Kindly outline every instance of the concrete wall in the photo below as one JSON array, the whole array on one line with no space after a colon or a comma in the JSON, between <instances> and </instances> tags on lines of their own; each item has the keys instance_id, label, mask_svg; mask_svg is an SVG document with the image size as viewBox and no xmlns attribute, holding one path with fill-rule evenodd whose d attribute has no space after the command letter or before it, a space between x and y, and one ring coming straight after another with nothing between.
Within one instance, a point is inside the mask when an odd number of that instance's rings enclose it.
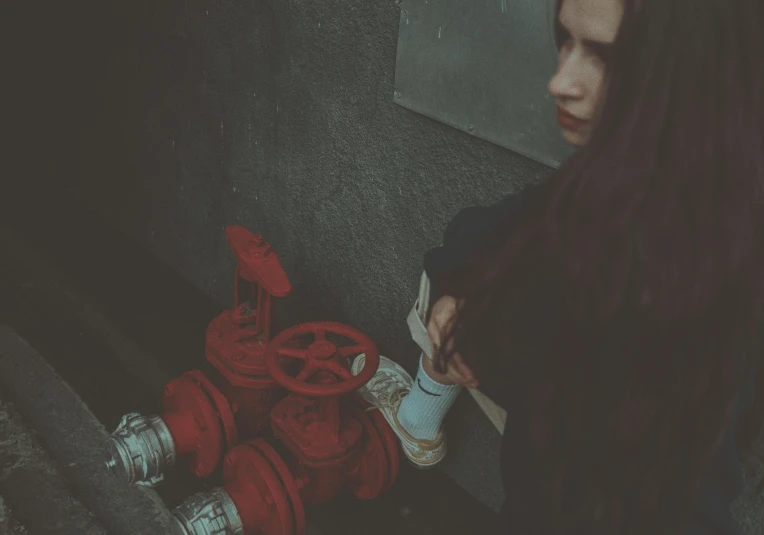
<instances>
[{"instance_id":1,"label":"concrete wall","mask_svg":"<svg viewBox=\"0 0 764 535\"><path fill-rule=\"evenodd\" d=\"M235 223L265 235L277 252L294 286L293 296L278 303L277 317L289 324L310 320L334 320L349 323L370 334L383 352L415 370L417 355L404 320L415 297L424 251L439 244L445 224L464 206L488 203L548 173L547 167L393 105L393 88L400 5L399 1L351 2L347 0L193 0L143 1L115 4L103 22L109 30L97 46L113 49L105 63L93 67L98 79L81 139L79 196L196 285L226 304L231 302L233 263L222 229ZM449 423L451 455L444 469L487 504L498 507L498 435L466 395Z\"/></svg>"}]
</instances>

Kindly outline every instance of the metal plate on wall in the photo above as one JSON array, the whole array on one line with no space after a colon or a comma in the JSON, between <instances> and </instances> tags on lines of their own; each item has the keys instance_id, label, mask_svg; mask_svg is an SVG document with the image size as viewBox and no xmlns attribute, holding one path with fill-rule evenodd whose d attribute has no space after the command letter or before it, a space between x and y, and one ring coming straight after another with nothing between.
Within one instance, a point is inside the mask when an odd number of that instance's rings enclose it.
<instances>
[{"instance_id":1,"label":"metal plate on wall","mask_svg":"<svg viewBox=\"0 0 764 535\"><path fill-rule=\"evenodd\" d=\"M396 64L395 103L414 111L553 167L557 167L572 151L564 142L556 122L554 102L546 89L556 67L557 55L553 32L554 0L404 0L402 7Z\"/></svg>"}]
</instances>

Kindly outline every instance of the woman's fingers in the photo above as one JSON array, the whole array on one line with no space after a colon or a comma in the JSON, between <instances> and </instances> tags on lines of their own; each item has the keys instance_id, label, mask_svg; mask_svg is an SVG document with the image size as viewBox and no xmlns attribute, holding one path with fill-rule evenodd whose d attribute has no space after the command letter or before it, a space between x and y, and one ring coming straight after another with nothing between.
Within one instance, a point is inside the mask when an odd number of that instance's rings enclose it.
<instances>
[{"instance_id":1,"label":"woman's fingers","mask_svg":"<svg viewBox=\"0 0 764 535\"><path fill-rule=\"evenodd\" d=\"M456 300L449 296L444 296L434 303L432 309L429 321L427 327L428 334L432 342L434 351L436 354L441 345L442 338L447 332L447 330L454 318L456 310Z\"/></svg>"},{"instance_id":2,"label":"woman's fingers","mask_svg":"<svg viewBox=\"0 0 764 535\"><path fill-rule=\"evenodd\" d=\"M452 353L449 360L445 364L446 367L444 375L448 378L449 382L458 384L470 388L475 388L478 384L471 369L464 362L461 356L457 353ZM443 330L436 327L434 323L430 323L428 330L433 346L434 353L437 354L441 348L441 341L444 334ZM448 345L453 346L452 339Z\"/></svg>"},{"instance_id":3,"label":"woman's fingers","mask_svg":"<svg viewBox=\"0 0 764 535\"><path fill-rule=\"evenodd\" d=\"M448 332L455 317L457 306L457 300L449 296L443 296L433 306L427 328L428 334L432 343L434 353L436 354L440 351L442 343ZM479 385L472 371L464 362L459 354L453 353L450 360L446 364L446 369L443 375L447 381L470 388L475 388ZM449 339L446 350L450 350L453 346L453 339Z\"/></svg>"},{"instance_id":4,"label":"woman's fingers","mask_svg":"<svg viewBox=\"0 0 764 535\"><path fill-rule=\"evenodd\" d=\"M458 354L454 353L452 358L448 365L448 371L452 374L453 380L459 384L468 388L476 388L479 384L472 371L463 361L462 357Z\"/></svg>"},{"instance_id":5,"label":"woman's fingers","mask_svg":"<svg viewBox=\"0 0 764 535\"><path fill-rule=\"evenodd\" d=\"M476 380L472 371L464 362L462 358L458 353L454 353L451 363L455 369L458 374L463 378L465 382L473 382Z\"/></svg>"}]
</instances>

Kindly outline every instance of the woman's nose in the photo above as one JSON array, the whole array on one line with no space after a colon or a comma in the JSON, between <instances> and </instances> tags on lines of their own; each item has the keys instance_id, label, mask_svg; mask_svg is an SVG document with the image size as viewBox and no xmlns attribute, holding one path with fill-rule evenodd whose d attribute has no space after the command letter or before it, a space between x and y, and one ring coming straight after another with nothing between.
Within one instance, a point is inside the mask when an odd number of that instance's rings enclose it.
<instances>
[{"instance_id":1,"label":"woman's nose","mask_svg":"<svg viewBox=\"0 0 764 535\"><path fill-rule=\"evenodd\" d=\"M550 81L548 88L549 92L556 100L571 99L580 99L583 95L583 88L577 73L576 61L574 56L568 56L565 60L560 62L559 66L557 71Z\"/></svg>"}]
</instances>

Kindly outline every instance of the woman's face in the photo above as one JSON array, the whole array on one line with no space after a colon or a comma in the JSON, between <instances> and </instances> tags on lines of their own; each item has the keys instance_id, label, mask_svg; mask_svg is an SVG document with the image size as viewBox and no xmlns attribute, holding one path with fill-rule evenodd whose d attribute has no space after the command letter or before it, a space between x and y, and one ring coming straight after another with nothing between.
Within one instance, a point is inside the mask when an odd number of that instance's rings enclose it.
<instances>
[{"instance_id":1,"label":"woman's face","mask_svg":"<svg viewBox=\"0 0 764 535\"><path fill-rule=\"evenodd\" d=\"M603 102L605 90L606 70L612 46L617 34L623 14L623 0L564 0L557 20L562 37L557 71L549 84L549 90L558 107L558 121L562 128L565 140L575 146L583 146L588 142Z\"/></svg>"}]
</instances>

